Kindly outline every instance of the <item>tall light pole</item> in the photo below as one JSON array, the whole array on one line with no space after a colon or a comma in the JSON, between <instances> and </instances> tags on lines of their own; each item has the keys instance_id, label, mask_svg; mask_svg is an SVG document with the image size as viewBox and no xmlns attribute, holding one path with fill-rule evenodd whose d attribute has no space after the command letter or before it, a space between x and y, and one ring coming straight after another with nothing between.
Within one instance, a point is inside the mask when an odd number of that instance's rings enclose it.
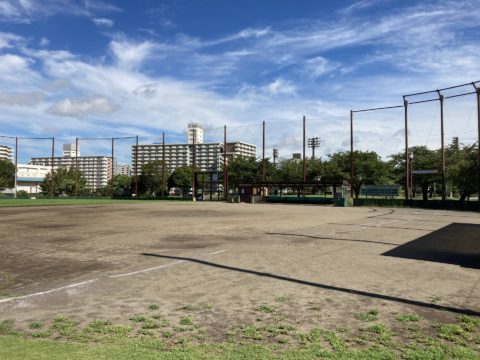
<instances>
[{"instance_id":1,"label":"tall light pole","mask_svg":"<svg viewBox=\"0 0 480 360\"><path fill-rule=\"evenodd\" d=\"M315 158L315 149L320 147L320 138L318 137L308 138L308 147L312 149L312 160L316 159Z\"/></svg>"},{"instance_id":2,"label":"tall light pole","mask_svg":"<svg viewBox=\"0 0 480 360\"><path fill-rule=\"evenodd\" d=\"M278 158L279 154L278 149L273 149L273 163L275 168L276 166L276 159Z\"/></svg>"}]
</instances>

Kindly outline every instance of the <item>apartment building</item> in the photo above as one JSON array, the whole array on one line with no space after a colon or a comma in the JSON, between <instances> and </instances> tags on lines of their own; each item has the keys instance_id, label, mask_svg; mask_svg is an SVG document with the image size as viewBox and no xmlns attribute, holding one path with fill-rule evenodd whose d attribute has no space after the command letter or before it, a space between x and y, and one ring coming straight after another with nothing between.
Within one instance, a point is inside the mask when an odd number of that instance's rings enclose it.
<instances>
[{"instance_id":1,"label":"apartment building","mask_svg":"<svg viewBox=\"0 0 480 360\"><path fill-rule=\"evenodd\" d=\"M56 168L62 167L67 168L78 166L78 169L86 180L88 187L93 190L103 187L107 185L112 176L112 158L107 156L80 156L80 149L76 149L74 144L63 144L63 157L53 157L53 167ZM29 164L51 167L52 165L52 157L40 157L38 158L32 158Z\"/></svg>"},{"instance_id":2,"label":"apartment building","mask_svg":"<svg viewBox=\"0 0 480 360\"><path fill-rule=\"evenodd\" d=\"M0 159L4 159L12 161L13 156L13 152L12 147L0 144Z\"/></svg>"},{"instance_id":3,"label":"apartment building","mask_svg":"<svg viewBox=\"0 0 480 360\"><path fill-rule=\"evenodd\" d=\"M165 144L165 160L168 171L171 172L177 168L183 166L192 166L195 150L195 164L200 171L221 171L223 164L224 151L222 142L210 143L203 143L203 128L198 123L189 123L187 131L187 144ZM138 165L139 173L142 166L148 163L156 160L161 161L163 157L163 144L147 144L138 146L138 153L136 145L132 145L132 168L134 173L138 161ZM252 157L256 157L256 146L238 141L236 142L227 143L227 161L239 156Z\"/></svg>"},{"instance_id":4,"label":"apartment building","mask_svg":"<svg viewBox=\"0 0 480 360\"><path fill-rule=\"evenodd\" d=\"M122 175L131 176L132 174L131 169L131 165L127 164L115 164L114 169L114 175Z\"/></svg>"}]
</instances>

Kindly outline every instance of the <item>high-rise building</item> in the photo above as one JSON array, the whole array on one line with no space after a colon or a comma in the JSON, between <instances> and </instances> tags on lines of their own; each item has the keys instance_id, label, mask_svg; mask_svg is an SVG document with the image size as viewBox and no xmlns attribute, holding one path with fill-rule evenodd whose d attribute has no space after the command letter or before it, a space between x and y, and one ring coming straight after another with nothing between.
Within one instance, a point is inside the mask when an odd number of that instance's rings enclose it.
<instances>
[{"instance_id":1,"label":"high-rise building","mask_svg":"<svg viewBox=\"0 0 480 360\"><path fill-rule=\"evenodd\" d=\"M0 143L0 159L12 160L13 155L13 151L11 147L10 146L2 145Z\"/></svg>"},{"instance_id":2,"label":"high-rise building","mask_svg":"<svg viewBox=\"0 0 480 360\"><path fill-rule=\"evenodd\" d=\"M80 150L75 148L75 144L65 144L63 148L63 157L54 157L53 162L53 167L56 168L62 167L67 168L76 168L78 165L78 169L86 180L88 187L93 190L107 186L108 182L112 176L112 158L107 156L80 156ZM52 167L52 157L39 157L37 158L32 158L29 164L38 165Z\"/></svg>"},{"instance_id":3,"label":"high-rise building","mask_svg":"<svg viewBox=\"0 0 480 360\"><path fill-rule=\"evenodd\" d=\"M131 176L131 165L127 164L115 164L114 169L115 169L114 174L115 175L122 175Z\"/></svg>"},{"instance_id":4,"label":"high-rise building","mask_svg":"<svg viewBox=\"0 0 480 360\"><path fill-rule=\"evenodd\" d=\"M199 171L209 171L216 172L221 171L223 165L224 147L223 142L209 143L203 143L203 130L201 125L192 123L188 125L188 135L186 144L165 144L165 161L168 171L171 172L177 168L183 166L192 166L195 151L195 163ZM132 145L132 173L135 173L138 157L138 172L141 173L141 167L146 164L153 161L161 161L163 158L163 144L146 144L138 146L138 153L136 145ZM227 160L240 156L256 158L256 146L238 141L236 142L227 142Z\"/></svg>"},{"instance_id":5,"label":"high-rise building","mask_svg":"<svg viewBox=\"0 0 480 360\"><path fill-rule=\"evenodd\" d=\"M188 144L202 144L203 142L203 127L198 123L189 123L188 126Z\"/></svg>"}]
</instances>

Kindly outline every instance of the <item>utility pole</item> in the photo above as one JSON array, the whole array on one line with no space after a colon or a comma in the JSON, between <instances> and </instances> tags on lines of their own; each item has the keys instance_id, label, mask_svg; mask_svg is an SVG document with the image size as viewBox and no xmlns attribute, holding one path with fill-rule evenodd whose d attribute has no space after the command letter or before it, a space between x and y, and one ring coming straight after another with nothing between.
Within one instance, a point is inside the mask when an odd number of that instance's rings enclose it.
<instances>
[{"instance_id":1,"label":"utility pole","mask_svg":"<svg viewBox=\"0 0 480 360\"><path fill-rule=\"evenodd\" d=\"M228 191L227 186L228 188L228 183L227 164L227 128L225 124L224 129L224 141L223 168L223 178L224 176L223 182L224 196L224 200L227 201Z\"/></svg>"},{"instance_id":2,"label":"utility pole","mask_svg":"<svg viewBox=\"0 0 480 360\"><path fill-rule=\"evenodd\" d=\"M439 94L440 108L441 131L441 166L442 188L442 201L445 201L447 196L446 192L445 165L445 158L444 135L444 96L439 92L441 91L437 90L438 96Z\"/></svg>"},{"instance_id":3,"label":"utility pole","mask_svg":"<svg viewBox=\"0 0 480 360\"><path fill-rule=\"evenodd\" d=\"M166 172L165 153L165 133L163 130L162 137L162 178L161 176L162 182L162 197L166 196L165 195L165 176Z\"/></svg>"},{"instance_id":4,"label":"utility pole","mask_svg":"<svg viewBox=\"0 0 480 360\"><path fill-rule=\"evenodd\" d=\"M78 151L79 141L78 136L75 141L75 180L74 178L75 184L75 197L78 197Z\"/></svg>"},{"instance_id":5,"label":"utility pole","mask_svg":"<svg viewBox=\"0 0 480 360\"><path fill-rule=\"evenodd\" d=\"M114 142L115 138L112 137L111 142L111 148L112 156L111 161L112 159L111 170L111 196L113 199L114 193Z\"/></svg>"},{"instance_id":6,"label":"utility pole","mask_svg":"<svg viewBox=\"0 0 480 360\"><path fill-rule=\"evenodd\" d=\"M478 144L477 142L478 148L478 152L477 163L478 169L477 169L480 173L480 88L476 86L476 82L471 84L475 87L477 98L477 118L478 124L477 122L478 129L477 127L478 133ZM480 174L478 174L478 188L477 186L478 195L477 193L479 205L480 207Z\"/></svg>"},{"instance_id":7,"label":"utility pole","mask_svg":"<svg viewBox=\"0 0 480 360\"><path fill-rule=\"evenodd\" d=\"M409 178L409 160L408 151L409 153L408 144L408 101L404 95L404 118L405 126L404 124L405 138L405 200L408 200L409 198L410 185Z\"/></svg>"},{"instance_id":8,"label":"utility pole","mask_svg":"<svg viewBox=\"0 0 480 360\"><path fill-rule=\"evenodd\" d=\"M54 193L54 157L55 143L55 139L56 138L52 137L52 147L51 162L52 160L51 167L51 187L50 194L53 199Z\"/></svg>"},{"instance_id":9,"label":"utility pole","mask_svg":"<svg viewBox=\"0 0 480 360\"><path fill-rule=\"evenodd\" d=\"M17 181L18 163L18 137L15 137L15 167L14 186L14 198L18 197L17 196Z\"/></svg>"},{"instance_id":10,"label":"utility pole","mask_svg":"<svg viewBox=\"0 0 480 360\"><path fill-rule=\"evenodd\" d=\"M137 134L136 138L135 155L135 196L138 197L138 147L139 137Z\"/></svg>"},{"instance_id":11,"label":"utility pole","mask_svg":"<svg viewBox=\"0 0 480 360\"><path fill-rule=\"evenodd\" d=\"M306 118L307 117L303 116L303 181L305 184L306 180Z\"/></svg>"},{"instance_id":12,"label":"utility pole","mask_svg":"<svg viewBox=\"0 0 480 360\"><path fill-rule=\"evenodd\" d=\"M263 133L262 140L262 195L264 195L264 190L266 178L265 156L265 121L263 121L262 124Z\"/></svg>"},{"instance_id":13,"label":"utility pole","mask_svg":"<svg viewBox=\"0 0 480 360\"><path fill-rule=\"evenodd\" d=\"M318 137L308 138L308 147L312 149L312 160L316 159L315 158L315 149L320 147L320 138Z\"/></svg>"},{"instance_id":14,"label":"utility pole","mask_svg":"<svg viewBox=\"0 0 480 360\"><path fill-rule=\"evenodd\" d=\"M353 156L354 158L353 149L353 110L350 110L350 195L353 199L354 193L354 161Z\"/></svg>"},{"instance_id":15,"label":"utility pole","mask_svg":"<svg viewBox=\"0 0 480 360\"><path fill-rule=\"evenodd\" d=\"M196 202L195 191L195 176L196 156L196 128L193 128L193 136L192 155L192 201Z\"/></svg>"}]
</instances>

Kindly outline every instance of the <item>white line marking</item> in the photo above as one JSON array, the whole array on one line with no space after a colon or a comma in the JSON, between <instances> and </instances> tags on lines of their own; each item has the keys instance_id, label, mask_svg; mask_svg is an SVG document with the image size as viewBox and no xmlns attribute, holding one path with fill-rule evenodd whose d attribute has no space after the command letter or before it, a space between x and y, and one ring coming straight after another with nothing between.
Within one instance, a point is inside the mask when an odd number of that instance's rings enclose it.
<instances>
[{"instance_id":1,"label":"white line marking","mask_svg":"<svg viewBox=\"0 0 480 360\"><path fill-rule=\"evenodd\" d=\"M164 268L177 264L184 262L184 260L181 260L167 264L155 267L145 269L123 274L107 276L110 278L116 278L128 276L137 274L151 271L159 269Z\"/></svg>"},{"instance_id":2,"label":"white line marking","mask_svg":"<svg viewBox=\"0 0 480 360\"><path fill-rule=\"evenodd\" d=\"M98 281L101 278L96 278L89 280L85 281L68 285L61 287L39 292L29 294L21 296L13 297L4 299L0 299L0 303L5 303L14 300L19 300L43 295L64 290L91 283ZM185 260L181 260L155 267L139 270L138 271L121 274L108 276L107 278L116 278L134 275L137 274L156 270L164 268L185 262ZM228 251L229 250L221 250L203 255L203 256L213 255Z\"/></svg>"},{"instance_id":3,"label":"white line marking","mask_svg":"<svg viewBox=\"0 0 480 360\"><path fill-rule=\"evenodd\" d=\"M14 297L0 300L0 303L7 302L11 300L18 300L36 296L42 295L59 291L83 285L89 283L96 282L94 281L100 280L97 278L78 283L72 284L65 286L45 291L39 292L34 293L22 296Z\"/></svg>"}]
</instances>

